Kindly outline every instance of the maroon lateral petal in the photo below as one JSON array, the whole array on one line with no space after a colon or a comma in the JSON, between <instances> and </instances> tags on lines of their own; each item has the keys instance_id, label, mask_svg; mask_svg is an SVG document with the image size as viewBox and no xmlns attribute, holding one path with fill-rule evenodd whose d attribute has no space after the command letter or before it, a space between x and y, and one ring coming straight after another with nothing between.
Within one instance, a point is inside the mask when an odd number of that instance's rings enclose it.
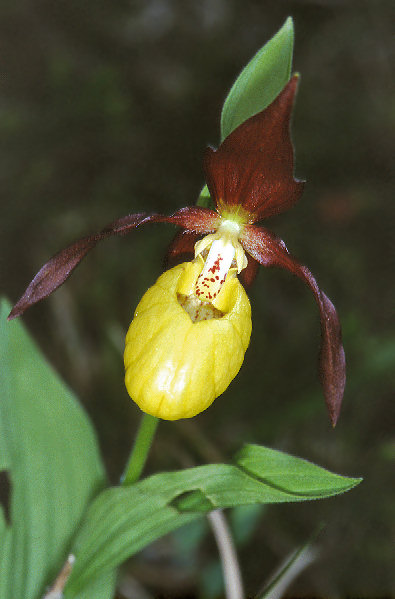
<instances>
[{"instance_id":1,"label":"maroon lateral petal","mask_svg":"<svg viewBox=\"0 0 395 599\"><path fill-rule=\"evenodd\" d=\"M206 234L214 232L217 228L220 220L218 213L209 209L196 206L182 208L169 217L162 217L162 222L167 222L175 224L191 232L199 234Z\"/></svg>"},{"instance_id":2,"label":"maroon lateral petal","mask_svg":"<svg viewBox=\"0 0 395 599\"><path fill-rule=\"evenodd\" d=\"M151 216L144 213L125 216L109 224L97 234L91 235L80 239L59 252L54 256L43 266L30 283L22 296L14 306L7 319L10 320L23 314L28 308L47 297L61 285L62 285L72 272L90 250L94 248L98 242L112 235L121 234L125 234L144 222L148 222L155 219L155 215Z\"/></svg>"},{"instance_id":3,"label":"maroon lateral petal","mask_svg":"<svg viewBox=\"0 0 395 599\"><path fill-rule=\"evenodd\" d=\"M227 137L217 150L207 148L204 160L204 167L208 188L217 208L236 204L243 206L255 221L283 212L295 204L302 194L304 183L293 178L294 163L292 142L290 136L290 120L298 79L298 75L294 75L276 99L264 110L244 122Z\"/></svg>"},{"instance_id":4,"label":"maroon lateral petal","mask_svg":"<svg viewBox=\"0 0 395 599\"><path fill-rule=\"evenodd\" d=\"M212 211L208 211L198 208L187 208L178 211L170 216L155 214L149 215L145 213L133 214L122 217L105 226L99 233L80 239L59 252L54 256L41 268L11 311L7 319L10 320L23 314L28 308L47 297L66 281L76 267L86 255L100 241L114 235L125 235L142 224L152 222L162 222L173 223L179 226L186 227L199 233L212 232L214 217L218 220L218 215Z\"/></svg>"},{"instance_id":5,"label":"maroon lateral petal","mask_svg":"<svg viewBox=\"0 0 395 599\"><path fill-rule=\"evenodd\" d=\"M240 240L245 250L256 260L264 266L278 266L286 269L301 279L309 286L313 293L319 308L321 324L320 377L331 422L335 426L339 415L344 391L346 377L345 372L345 356L343 347L340 322L335 308L330 300L319 288L315 279L310 271L296 260L288 251L283 241L267 230L253 226L246 226L243 235Z\"/></svg>"}]
</instances>

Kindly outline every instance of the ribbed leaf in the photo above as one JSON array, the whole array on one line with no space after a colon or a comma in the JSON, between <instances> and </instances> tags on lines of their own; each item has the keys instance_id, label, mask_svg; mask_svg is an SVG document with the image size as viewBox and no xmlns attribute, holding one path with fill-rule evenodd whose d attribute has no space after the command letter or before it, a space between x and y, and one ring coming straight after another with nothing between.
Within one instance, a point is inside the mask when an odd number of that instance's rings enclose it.
<instances>
[{"instance_id":1,"label":"ribbed leaf","mask_svg":"<svg viewBox=\"0 0 395 599\"><path fill-rule=\"evenodd\" d=\"M209 465L176 472L157 474L131 486L106 490L92 503L72 549L77 558L68 587L67 599L72 599L78 591L99 573L115 567L154 540L213 509L258 503L276 503L300 501L322 498L346 491L356 485L361 479L342 477L297 458L258 446L246 446L237 457L234 465ZM251 467L251 461L257 459L257 465Z\"/></svg>"},{"instance_id":2,"label":"ribbed leaf","mask_svg":"<svg viewBox=\"0 0 395 599\"><path fill-rule=\"evenodd\" d=\"M306 460L292 456L283 452L256 445L245 445L236 457L236 462L246 472L250 475L259 477L272 487L284 492L298 495L305 499L317 499L339 494L349 490L360 482L362 478L353 478L341 476L333 473Z\"/></svg>"},{"instance_id":3,"label":"ribbed leaf","mask_svg":"<svg viewBox=\"0 0 395 599\"><path fill-rule=\"evenodd\" d=\"M0 510L1 547L0 552L0 599L37 599L43 595L46 586L52 583L68 554L72 538L89 502L105 486L105 477L95 437L88 419L72 394L47 363L19 321L6 322L11 305L3 300L0 312L0 468L9 472L11 480L10 507L10 523L4 524L4 513ZM113 573L107 572L106 579L94 594L95 599L110 599Z\"/></svg>"}]
</instances>

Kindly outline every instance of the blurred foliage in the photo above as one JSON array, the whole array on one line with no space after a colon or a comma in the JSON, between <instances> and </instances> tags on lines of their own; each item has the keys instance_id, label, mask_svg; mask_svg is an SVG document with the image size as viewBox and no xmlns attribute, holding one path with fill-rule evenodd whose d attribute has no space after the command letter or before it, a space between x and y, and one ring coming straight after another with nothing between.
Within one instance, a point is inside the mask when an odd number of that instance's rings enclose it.
<instances>
[{"instance_id":1,"label":"blurred foliage","mask_svg":"<svg viewBox=\"0 0 395 599\"><path fill-rule=\"evenodd\" d=\"M391 167L393 154L394 92L390 67L394 51L390 0L288 0L282 2L246 0L147 0L103 2L7 0L0 5L0 167L2 206L0 245L2 291L15 301L35 272L47 258L69 242L126 213L143 210L169 212L195 201L203 183L201 160L206 144L218 144L220 106L237 73L290 14L295 20L295 69L302 74L293 127L296 150L296 174L308 180L303 198L293 210L266 223L287 242L290 251L309 266L337 308L342 319L348 366L348 379L343 412L335 432L330 429L316 372L319 327L317 311L310 294L297 280L277 270L262 270L250 292L253 310L253 338L242 371L222 398L190 423L162 424L151 457L149 471L173 469L230 455L245 442L257 442L300 455L338 472L364 476L364 484L346 496L313 504L268 507L250 540L239 551L249 594L253 594L288 552L304 542L320 519L328 524L320 538L322 559L303 574L292 589L293 594L337 596L395 595L392 542L395 535L394 492L394 397L395 339L393 321L395 248L392 234L395 221ZM164 250L176 230L158 224L122 239L109 240L92 254L63 288L24 318L47 355L84 402L96 425L111 479L118 480L140 416L123 387L122 338L141 295L161 272ZM190 576L182 576L174 538L165 539L128 564L128 570L142 582L181 597L197 588L199 570L215 556L214 543L206 537L189 568Z\"/></svg>"}]
</instances>

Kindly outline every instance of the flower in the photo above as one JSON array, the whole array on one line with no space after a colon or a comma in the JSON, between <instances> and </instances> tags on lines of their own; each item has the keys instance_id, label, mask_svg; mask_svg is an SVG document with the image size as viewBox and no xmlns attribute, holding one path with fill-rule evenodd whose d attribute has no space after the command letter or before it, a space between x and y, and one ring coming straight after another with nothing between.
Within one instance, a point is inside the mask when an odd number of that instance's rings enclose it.
<instances>
[{"instance_id":1,"label":"flower","mask_svg":"<svg viewBox=\"0 0 395 599\"><path fill-rule=\"evenodd\" d=\"M253 279L257 265L276 266L286 269L304 281L312 291L320 311L321 331L320 376L331 423L335 425L339 414L345 383L345 361L339 320L333 304L321 290L311 272L289 253L283 241L266 229L256 225L260 220L290 209L302 195L304 183L293 177L293 149L290 136L290 119L299 76L294 75L271 105L237 127L216 150L208 148L204 157L205 178L216 210L196 206L180 209L171 216L144 213L128 215L111 223L98 233L79 240L57 254L41 268L11 312L9 318L19 316L29 307L47 296L63 283L86 254L100 241L112 235L125 234L144 223L155 222L173 223L185 229L176 238L169 252L173 257L195 248L195 259L165 272L143 297L137 308L126 341L125 359L127 388L133 399L147 412L169 419L191 416L205 409L229 384L240 368L248 345L251 329L249 301L237 277L239 273L248 283Z\"/></svg>"}]
</instances>

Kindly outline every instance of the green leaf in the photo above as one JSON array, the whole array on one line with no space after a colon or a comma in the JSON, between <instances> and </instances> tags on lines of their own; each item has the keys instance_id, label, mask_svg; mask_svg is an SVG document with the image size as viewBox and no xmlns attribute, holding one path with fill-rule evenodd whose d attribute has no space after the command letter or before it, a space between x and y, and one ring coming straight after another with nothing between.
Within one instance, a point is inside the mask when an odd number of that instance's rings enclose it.
<instances>
[{"instance_id":1,"label":"green leaf","mask_svg":"<svg viewBox=\"0 0 395 599\"><path fill-rule=\"evenodd\" d=\"M234 83L223 105L221 116L221 142L239 125L252 116L267 107L278 95L290 78L292 63L294 36L293 19L289 17L281 28L255 55L242 71ZM211 200L207 185L202 189L196 204L203 207L211 207Z\"/></svg>"},{"instance_id":2,"label":"green leaf","mask_svg":"<svg viewBox=\"0 0 395 599\"><path fill-rule=\"evenodd\" d=\"M221 116L221 142L225 139L238 125L265 108L275 99L290 78L292 64L294 33L292 17L288 17L283 26L256 54L243 70L233 85L224 103Z\"/></svg>"},{"instance_id":3,"label":"green leaf","mask_svg":"<svg viewBox=\"0 0 395 599\"><path fill-rule=\"evenodd\" d=\"M10 523L5 523L3 513L0 508L1 547L0 552L0 599L36 599L44 594L45 587L53 582L68 554L72 538L88 504L106 484L105 476L93 430L87 417L71 392L58 377L42 356L20 321L5 321L11 305L2 300L0 313L0 469L7 469L11 478ZM102 580L103 591L98 589L94 594L95 599L108 599L111 595L112 584ZM108 572L105 580L112 581L114 573Z\"/></svg>"},{"instance_id":4,"label":"green leaf","mask_svg":"<svg viewBox=\"0 0 395 599\"><path fill-rule=\"evenodd\" d=\"M361 482L362 478L353 478L337 475L306 460L292 456L283 452L256 445L246 445L236 456L236 463L249 474L258 477L272 487L285 492L301 496L305 499L317 499L339 494L349 490Z\"/></svg>"},{"instance_id":5,"label":"green leaf","mask_svg":"<svg viewBox=\"0 0 395 599\"><path fill-rule=\"evenodd\" d=\"M258 503L277 503L310 500L326 497L345 491L356 485L360 480L338 476L298 458L257 446L246 446L237 457L234 465L216 464L198 467L176 472L157 474L128 487L119 487L106 490L91 504L72 549L77 558L68 586L71 597L100 573L117 566L129 557L156 539L213 509ZM250 461L255 456L259 463L249 473ZM295 477L289 477L289 468L296 467ZM285 473L281 476L282 466L286 466ZM268 459L268 465L263 460L264 454Z\"/></svg>"}]
</instances>

